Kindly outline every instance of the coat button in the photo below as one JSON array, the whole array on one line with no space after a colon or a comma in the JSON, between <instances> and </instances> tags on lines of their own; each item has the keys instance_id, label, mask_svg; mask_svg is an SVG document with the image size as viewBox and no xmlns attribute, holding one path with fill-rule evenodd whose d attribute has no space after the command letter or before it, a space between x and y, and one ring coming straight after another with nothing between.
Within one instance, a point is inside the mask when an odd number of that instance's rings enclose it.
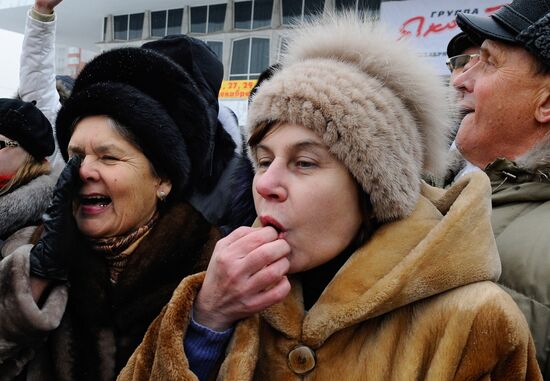
<instances>
[{"instance_id":1,"label":"coat button","mask_svg":"<svg viewBox=\"0 0 550 381\"><path fill-rule=\"evenodd\" d=\"M316 359L315 352L307 346L302 345L296 347L288 353L288 364L291 370L295 373L301 375L309 372L315 367L316 363Z\"/></svg>"}]
</instances>

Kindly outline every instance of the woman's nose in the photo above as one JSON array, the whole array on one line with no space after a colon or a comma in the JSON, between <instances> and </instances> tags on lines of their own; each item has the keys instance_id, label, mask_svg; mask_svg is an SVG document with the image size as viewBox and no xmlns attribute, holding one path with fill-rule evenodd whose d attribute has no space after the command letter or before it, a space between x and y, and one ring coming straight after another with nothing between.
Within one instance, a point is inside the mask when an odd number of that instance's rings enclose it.
<instances>
[{"instance_id":1,"label":"woman's nose","mask_svg":"<svg viewBox=\"0 0 550 381\"><path fill-rule=\"evenodd\" d=\"M286 184L286 166L282 163L273 161L266 170L257 172L255 176L254 186L257 193L265 199L281 202L286 200L288 196L288 184Z\"/></svg>"},{"instance_id":2,"label":"woman's nose","mask_svg":"<svg viewBox=\"0 0 550 381\"><path fill-rule=\"evenodd\" d=\"M95 167L96 160L89 156L87 156L82 160L81 165L79 172L82 181L93 181L99 179L99 174L96 168Z\"/></svg>"}]
</instances>

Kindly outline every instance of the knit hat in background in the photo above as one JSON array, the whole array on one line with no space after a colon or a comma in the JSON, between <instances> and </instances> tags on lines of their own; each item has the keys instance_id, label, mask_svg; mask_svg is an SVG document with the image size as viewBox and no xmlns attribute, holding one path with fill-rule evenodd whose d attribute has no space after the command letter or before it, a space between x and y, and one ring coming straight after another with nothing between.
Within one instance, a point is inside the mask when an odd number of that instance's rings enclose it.
<instances>
[{"instance_id":1,"label":"knit hat in background","mask_svg":"<svg viewBox=\"0 0 550 381\"><path fill-rule=\"evenodd\" d=\"M191 183L211 174L211 163L207 155L211 149L212 141L208 115L208 105L190 74L174 61L164 55L148 49L136 48L122 48L108 51L98 56L86 65L76 80L72 93L58 113L56 133L61 153L67 161L67 147L76 123L84 117L94 115L108 115L130 130L137 138L141 149L157 171L169 177L173 186L172 194L187 195L191 187Z\"/></svg>"},{"instance_id":2,"label":"knit hat in background","mask_svg":"<svg viewBox=\"0 0 550 381\"><path fill-rule=\"evenodd\" d=\"M298 26L290 36L287 55L283 58L281 67L271 78L260 85L250 104L247 127L248 137L260 126L275 123L290 123L304 126L317 133L328 147L331 153L343 163L369 196L377 219L382 222L403 218L412 212L419 196L421 175L441 176L445 168L448 132L453 124L452 117L454 112L448 89L434 70L404 41L396 41L394 36L384 32L380 27L352 13L329 15ZM249 153L255 163L253 151Z\"/></svg>"},{"instance_id":3,"label":"knit hat in background","mask_svg":"<svg viewBox=\"0 0 550 381\"><path fill-rule=\"evenodd\" d=\"M34 103L25 102L20 100L4 98L0 100L0 134L18 142L23 149L39 160L43 159L54 152L54 142L53 131L50 123L41 111L36 107Z\"/></svg>"}]
</instances>

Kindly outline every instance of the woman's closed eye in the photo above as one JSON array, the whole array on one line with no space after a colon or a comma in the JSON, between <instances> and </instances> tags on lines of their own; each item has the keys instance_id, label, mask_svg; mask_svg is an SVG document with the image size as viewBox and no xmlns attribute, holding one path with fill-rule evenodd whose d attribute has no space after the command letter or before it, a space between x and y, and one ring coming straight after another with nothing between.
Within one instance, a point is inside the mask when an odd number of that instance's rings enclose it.
<instances>
[{"instance_id":1,"label":"woman's closed eye","mask_svg":"<svg viewBox=\"0 0 550 381\"><path fill-rule=\"evenodd\" d=\"M103 155L102 157L101 155L101 160L104 161L109 162L118 161L119 159L117 157L109 155Z\"/></svg>"}]
</instances>

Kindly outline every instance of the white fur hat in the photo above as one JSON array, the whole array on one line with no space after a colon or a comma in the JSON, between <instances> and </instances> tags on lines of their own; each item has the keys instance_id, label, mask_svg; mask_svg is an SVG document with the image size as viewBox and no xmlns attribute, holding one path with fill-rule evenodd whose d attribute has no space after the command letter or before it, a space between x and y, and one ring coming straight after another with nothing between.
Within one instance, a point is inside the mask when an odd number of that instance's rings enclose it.
<instances>
[{"instance_id":1,"label":"white fur hat","mask_svg":"<svg viewBox=\"0 0 550 381\"><path fill-rule=\"evenodd\" d=\"M302 125L316 132L324 141L333 155L343 162L369 196L377 219L382 222L398 219L406 216L412 212L419 196L421 175L438 176L444 172L448 133L452 125L452 110L448 88L434 70L405 42L399 41L371 22L362 20L358 15L348 14L326 16L297 27L289 40L287 53L282 62L281 69L260 85L250 105L248 114L247 131L250 136L256 128L267 123L282 122Z\"/></svg>"}]
</instances>

